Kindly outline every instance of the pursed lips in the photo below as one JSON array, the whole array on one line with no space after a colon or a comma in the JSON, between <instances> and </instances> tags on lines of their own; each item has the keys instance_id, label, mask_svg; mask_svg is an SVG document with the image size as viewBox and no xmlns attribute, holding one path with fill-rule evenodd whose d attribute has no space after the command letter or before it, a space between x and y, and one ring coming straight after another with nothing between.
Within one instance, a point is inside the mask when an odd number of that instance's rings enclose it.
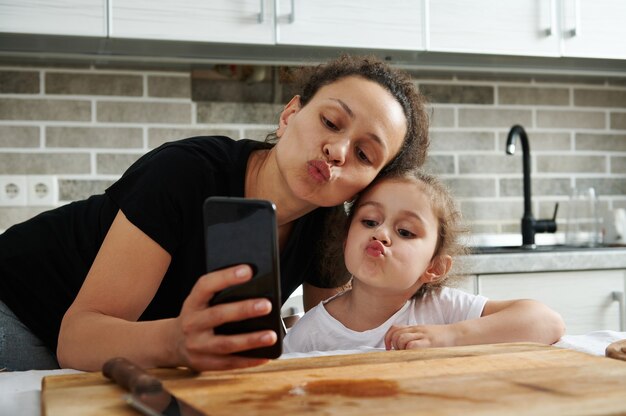
<instances>
[{"instance_id":1,"label":"pursed lips","mask_svg":"<svg viewBox=\"0 0 626 416\"><path fill-rule=\"evenodd\" d=\"M367 244L366 248L366 252L369 256L376 257L384 256L385 254L385 247L381 242L377 240L374 240Z\"/></svg>"},{"instance_id":2,"label":"pursed lips","mask_svg":"<svg viewBox=\"0 0 626 416\"><path fill-rule=\"evenodd\" d=\"M330 167L327 162L320 160L311 160L307 163L308 165L308 171L311 176L315 179L320 182L328 182L331 176L331 172Z\"/></svg>"}]
</instances>

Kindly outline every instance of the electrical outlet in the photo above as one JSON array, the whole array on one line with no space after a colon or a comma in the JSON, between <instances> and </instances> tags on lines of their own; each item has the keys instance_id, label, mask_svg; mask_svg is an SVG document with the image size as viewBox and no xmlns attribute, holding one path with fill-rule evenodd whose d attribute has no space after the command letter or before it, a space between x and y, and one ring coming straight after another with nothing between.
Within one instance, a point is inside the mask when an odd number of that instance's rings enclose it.
<instances>
[{"instance_id":1,"label":"electrical outlet","mask_svg":"<svg viewBox=\"0 0 626 416\"><path fill-rule=\"evenodd\" d=\"M0 206L25 206L27 203L27 196L26 191L27 185L26 176L12 175L2 175L0 178Z\"/></svg>"},{"instance_id":2,"label":"electrical outlet","mask_svg":"<svg viewBox=\"0 0 626 416\"><path fill-rule=\"evenodd\" d=\"M54 206L57 202L57 178L54 176L30 175L26 177L27 185L27 201L28 205L39 206Z\"/></svg>"}]
</instances>

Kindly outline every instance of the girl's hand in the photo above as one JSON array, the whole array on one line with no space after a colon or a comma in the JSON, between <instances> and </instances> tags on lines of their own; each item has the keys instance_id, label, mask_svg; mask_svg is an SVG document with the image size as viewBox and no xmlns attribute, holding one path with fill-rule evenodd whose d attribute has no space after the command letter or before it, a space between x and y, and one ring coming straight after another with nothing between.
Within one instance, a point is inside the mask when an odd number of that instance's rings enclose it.
<instances>
[{"instance_id":1,"label":"girl's hand","mask_svg":"<svg viewBox=\"0 0 626 416\"><path fill-rule=\"evenodd\" d=\"M277 340L277 334L273 331L267 330L235 335L215 335L214 328L224 323L266 315L270 312L272 306L269 300L258 298L208 307L209 300L219 291L231 286L245 282L252 277L251 268L245 265L239 265L204 275L197 281L183 305L179 316L175 321L174 349L175 359L180 365L185 365L198 371L227 369L249 367L265 363L269 359L250 358L231 355L233 353L255 348L273 345Z\"/></svg>"},{"instance_id":2,"label":"girl's hand","mask_svg":"<svg viewBox=\"0 0 626 416\"><path fill-rule=\"evenodd\" d=\"M455 346L456 332L453 325L418 325L414 326L392 326L387 332L385 336L385 347L387 350L394 349L396 350L422 348Z\"/></svg>"}]
</instances>

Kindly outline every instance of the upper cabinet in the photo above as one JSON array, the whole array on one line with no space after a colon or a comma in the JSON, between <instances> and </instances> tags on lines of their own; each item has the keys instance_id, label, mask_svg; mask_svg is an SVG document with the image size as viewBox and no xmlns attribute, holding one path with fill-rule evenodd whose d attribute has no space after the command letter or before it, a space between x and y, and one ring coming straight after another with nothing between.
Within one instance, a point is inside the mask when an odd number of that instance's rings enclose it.
<instances>
[{"instance_id":1,"label":"upper cabinet","mask_svg":"<svg viewBox=\"0 0 626 416\"><path fill-rule=\"evenodd\" d=\"M622 0L563 0L563 18L562 31L563 35L562 46L562 56L574 57L626 59L626 1Z\"/></svg>"},{"instance_id":2,"label":"upper cabinet","mask_svg":"<svg viewBox=\"0 0 626 416\"><path fill-rule=\"evenodd\" d=\"M284 45L296 45L361 48L407 50L424 50L424 0L398 0L390 2L383 2L379 0L277 0L277 22L276 27L277 43Z\"/></svg>"},{"instance_id":3,"label":"upper cabinet","mask_svg":"<svg viewBox=\"0 0 626 416\"><path fill-rule=\"evenodd\" d=\"M430 0L428 18L430 35L428 49L433 51L520 55L559 56L559 43L556 0L508 0L504 1L498 0Z\"/></svg>"},{"instance_id":4,"label":"upper cabinet","mask_svg":"<svg viewBox=\"0 0 626 416\"><path fill-rule=\"evenodd\" d=\"M494 0L430 0L428 6L429 41L426 48L431 51L510 55L553 56L626 59L626 24L626 2L622 0L511 0L504 1Z\"/></svg>"},{"instance_id":5,"label":"upper cabinet","mask_svg":"<svg viewBox=\"0 0 626 416\"><path fill-rule=\"evenodd\" d=\"M489 64L491 57L482 55L513 55L517 56L587 58L626 60L626 0L397 0L385 2L380 0L33 0L0 0L0 29L8 49L20 50L25 44L30 50L50 52L50 48L76 50L83 54L91 53L134 56L145 54L156 58L184 52L185 57L209 60L233 55L240 59L285 60L296 61L309 58L319 52L335 53L350 48L383 52L391 57L396 50L406 63L437 62L446 65L451 55L453 64L463 64L464 54L474 54ZM113 42L92 43L86 47L59 43L38 37L12 36L15 34L65 35L111 38ZM552 68L557 61L548 59L539 64ZM158 41L181 41L187 44L172 44ZM21 42L18 46L6 43L17 39ZM231 44L240 44L241 48L233 48ZM523 65L529 60L517 59ZM587 60L579 60L583 67Z\"/></svg>"},{"instance_id":6,"label":"upper cabinet","mask_svg":"<svg viewBox=\"0 0 626 416\"><path fill-rule=\"evenodd\" d=\"M106 21L107 11L107 0L39 0L35 2L22 0L0 0L0 32L15 33L62 35L93 36L102 37L107 35L107 25Z\"/></svg>"},{"instance_id":7,"label":"upper cabinet","mask_svg":"<svg viewBox=\"0 0 626 416\"><path fill-rule=\"evenodd\" d=\"M129 38L230 43L265 44L275 44L274 23L274 0L186 0L182 1L160 0L109 0L111 7L111 31L110 36L116 38Z\"/></svg>"},{"instance_id":8,"label":"upper cabinet","mask_svg":"<svg viewBox=\"0 0 626 416\"><path fill-rule=\"evenodd\" d=\"M270 44L368 48L380 48L414 50L423 48L424 27L423 22L423 0L408 0L396 1L391 8L378 0L315 0L189 0L174 2L167 0L111 0L111 37L122 38L164 39L227 43Z\"/></svg>"}]
</instances>

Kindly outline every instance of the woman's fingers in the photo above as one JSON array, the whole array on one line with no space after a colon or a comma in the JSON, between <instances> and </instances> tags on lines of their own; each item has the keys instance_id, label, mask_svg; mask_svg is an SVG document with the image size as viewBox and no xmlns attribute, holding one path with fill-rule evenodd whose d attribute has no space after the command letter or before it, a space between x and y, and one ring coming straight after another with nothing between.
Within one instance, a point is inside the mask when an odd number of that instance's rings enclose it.
<instances>
[{"instance_id":1,"label":"woman's fingers","mask_svg":"<svg viewBox=\"0 0 626 416\"><path fill-rule=\"evenodd\" d=\"M221 335L211 337L209 341L205 345L206 351L209 352L224 354L230 354L252 349L270 346L276 343L277 339L277 336L274 331L267 330L251 333L225 336Z\"/></svg>"},{"instance_id":2,"label":"woman's fingers","mask_svg":"<svg viewBox=\"0 0 626 416\"><path fill-rule=\"evenodd\" d=\"M182 324L182 332L188 335L198 331L211 330L215 327L228 322L238 321L266 315L271 311L272 305L269 300L261 298L225 303L209 307L209 301L215 293L228 287L249 280L252 274L250 267L245 265L241 265L203 275L198 281L185 301L181 310Z\"/></svg>"},{"instance_id":3,"label":"woman's fingers","mask_svg":"<svg viewBox=\"0 0 626 416\"><path fill-rule=\"evenodd\" d=\"M196 310L206 308L208 302L213 296L216 293L231 286L242 283L249 280L252 276L252 271L250 267L246 265L239 265L205 274L198 279L184 303L183 308L187 307Z\"/></svg>"},{"instance_id":4,"label":"woman's fingers","mask_svg":"<svg viewBox=\"0 0 626 416\"><path fill-rule=\"evenodd\" d=\"M271 311L272 305L268 299L257 298L209 306L209 300L218 292L229 287L250 280L253 271L246 265L240 265L203 275L196 283L184 303L177 321L179 337L177 342L179 355L186 364L198 371L247 367L265 363L267 359L260 359L236 356L231 354L253 349L270 346L276 343L278 334L268 330L232 335L220 335L215 333L215 328L225 323L239 321L266 315Z\"/></svg>"},{"instance_id":5,"label":"woman's fingers","mask_svg":"<svg viewBox=\"0 0 626 416\"><path fill-rule=\"evenodd\" d=\"M276 343L277 339L277 334L273 331L267 330L231 335L218 335L211 329L184 333L185 339L184 345L189 354L216 354L221 355L234 353L256 348L270 346Z\"/></svg>"},{"instance_id":6,"label":"woman's fingers","mask_svg":"<svg viewBox=\"0 0 626 416\"><path fill-rule=\"evenodd\" d=\"M206 303L203 309L189 314L184 317L182 324L182 330L184 334L191 334L198 331L212 331L216 327L225 323L243 320L266 315L271 312L272 306L270 301L266 299L250 299L248 300L221 304L209 307Z\"/></svg>"},{"instance_id":7,"label":"woman's fingers","mask_svg":"<svg viewBox=\"0 0 626 416\"><path fill-rule=\"evenodd\" d=\"M272 345L277 341L277 335L272 331L258 331L258 332L235 335L215 335L211 333L206 333L202 336L187 339L186 344L186 349L188 357L189 365L197 370L217 369L228 368L237 368L260 364L268 360L235 356L231 354L252 349L264 347Z\"/></svg>"}]
</instances>

